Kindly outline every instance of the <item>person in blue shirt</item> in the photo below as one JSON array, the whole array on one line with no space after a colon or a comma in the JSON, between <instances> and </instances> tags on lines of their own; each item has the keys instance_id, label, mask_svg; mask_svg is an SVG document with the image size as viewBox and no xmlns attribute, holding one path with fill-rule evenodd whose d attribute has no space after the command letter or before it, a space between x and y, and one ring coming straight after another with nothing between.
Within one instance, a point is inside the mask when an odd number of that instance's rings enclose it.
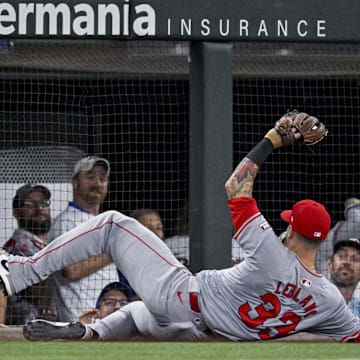
<instances>
[{"instance_id":1,"label":"person in blue shirt","mask_svg":"<svg viewBox=\"0 0 360 360\"><path fill-rule=\"evenodd\" d=\"M360 294L357 294L357 286L360 280L360 239L354 238L348 238L350 239L338 242L334 247L334 251L329 264L329 268L330 280L338 287L350 309L352 310L354 314L360 317Z\"/></svg>"}]
</instances>

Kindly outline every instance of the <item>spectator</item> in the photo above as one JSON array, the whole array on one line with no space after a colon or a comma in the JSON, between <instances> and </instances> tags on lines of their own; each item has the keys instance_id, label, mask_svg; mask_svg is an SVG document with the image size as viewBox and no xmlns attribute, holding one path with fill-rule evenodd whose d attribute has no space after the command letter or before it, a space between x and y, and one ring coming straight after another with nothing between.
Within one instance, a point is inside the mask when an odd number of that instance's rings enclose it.
<instances>
[{"instance_id":1,"label":"spectator","mask_svg":"<svg viewBox=\"0 0 360 360\"><path fill-rule=\"evenodd\" d=\"M79 317L78 321L89 324L93 322L97 319L101 319L114 312L118 310L129 303L129 289L119 282L112 282L105 287L101 292L96 302L95 308L87 310Z\"/></svg>"},{"instance_id":2,"label":"spectator","mask_svg":"<svg viewBox=\"0 0 360 360\"><path fill-rule=\"evenodd\" d=\"M160 216L158 212L152 209L147 209L143 208L135 210L130 213L130 217L133 217L163 240L164 236L163 224ZM140 300L140 299L135 292L131 287L127 280L121 272L118 272L119 276L119 281L129 288L129 294L128 296L131 301Z\"/></svg>"},{"instance_id":3,"label":"spectator","mask_svg":"<svg viewBox=\"0 0 360 360\"><path fill-rule=\"evenodd\" d=\"M177 259L185 266L189 266L189 233L188 210L188 205L186 201L178 214L176 220L176 226L175 224L176 231L176 235L175 235L164 240L166 244L170 249Z\"/></svg>"},{"instance_id":4,"label":"spectator","mask_svg":"<svg viewBox=\"0 0 360 360\"><path fill-rule=\"evenodd\" d=\"M160 216L158 212L152 209L138 209L138 210L131 211L130 216L136 219L146 227L156 234L159 238L163 240L164 239L164 235L163 224Z\"/></svg>"},{"instance_id":5,"label":"spectator","mask_svg":"<svg viewBox=\"0 0 360 360\"><path fill-rule=\"evenodd\" d=\"M355 315L360 316L360 298L355 296L354 292L360 280L360 240L356 238L350 238L350 239L338 242L334 248L334 252L329 263L330 280L336 285L344 297L346 302Z\"/></svg>"},{"instance_id":6,"label":"spectator","mask_svg":"<svg viewBox=\"0 0 360 360\"><path fill-rule=\"evenodd\" d=\"M344 214L346 219L337 223L331 230L325 242L322 243L316 258L316 268L318 272L329 278L328 265L329 262L333 253L334 246L339 242L348 240L350 238L360 238L360 199L353 197L346 200L344 205L345 209Z\"/></svg>"},{"instance_id":7,"label":"spectator","mask_svg":"<svg viewBox=\"0 0 360 360\"><path fill-rule=\"evenodd\" d=\"M190 248L189 239L188 212L187 203L185 203L182 209L179 213L176 219L176 235L168 238L164 240L167 245L178 260L184 265L189 267L189 246ZM232 261L234 265L240 263L244 258L244 253L236 241L232 238Z\"/></svg>"},{"instance_id":8,"label":"spectator","mask_svg":"<svg viewBox=\"0 0 360 360\"><path fill-rule=\"evenodd\" d=\"M67 267L53 275L54 289L58 318L59 321L75 321L84 310L92 307L96 300L98 291L103 288L110 282L117 281L118 277L115 265L111 263L110 259L106 254L102 254ZM72 182L73 188L73 200L63 212L55 219L51 233L51 241L66 232L72 229L100 213L100 207L107 195L110 170L110 164L106 159L94 156L89 156L82 159L75 165Z\"/></svg>"},{"instance_id":9,"label":"spectator","mask_svg":"<svg viewBox=\"0 0 360 360\"><path fill-rule=\"evenodd\" d=\"M3 248L10 254L25 256L31 256L40 250L46 245L48 233L51 225L50 209L49 209L51 193L45 186L39 185L26 184L18 189L13 200L13 215L16 219L18 224L18 229L15 230L12 236L5 244ZM50 292L46 280L38 285L30 288L8 298L6 313L6 323L12 325L21 325L28 321L41 316L45 310L49 310L50 304ZM6 309L6 302L2 308Z\"/></svg>"},{"instance_id":10,"label":"spectator","mask_svg":"<svg viewBox=\"0 0 360 360\"><path fill-rule=\"evenodd\" d=\"M132 301L140 300L140 299L134 290L133 290L128 281L122 273L118 270L118 273L119 281L123 286L124 287L128 289L127 291L129 300Z\"/></svg>"}]
</instances>

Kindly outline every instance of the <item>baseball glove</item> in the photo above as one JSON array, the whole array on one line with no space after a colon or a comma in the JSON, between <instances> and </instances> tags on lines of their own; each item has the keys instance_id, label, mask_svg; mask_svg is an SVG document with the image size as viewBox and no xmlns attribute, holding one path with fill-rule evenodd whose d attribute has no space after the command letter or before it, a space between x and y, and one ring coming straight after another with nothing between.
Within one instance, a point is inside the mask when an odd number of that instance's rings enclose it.
<instances>
[{"instance_id":1,"label":"baseball glove","mask_svg":"<svg viewBox=\"0 0 360 360\"><path fill-rule=\"evenodd\" d=\"M319 142L327 135L328 131L323 123L322 123L315 117L303 112L299 112L294 110L289 112L280 118L275 124L274 129L270 130L266 136L271 140L275 148L292 144L296 142L301 142L308 146L313 145ZM278 136L275 135L275 131L278 135ZM279 134L281 140L279 141Z\"/></svg>"}]
</instances>

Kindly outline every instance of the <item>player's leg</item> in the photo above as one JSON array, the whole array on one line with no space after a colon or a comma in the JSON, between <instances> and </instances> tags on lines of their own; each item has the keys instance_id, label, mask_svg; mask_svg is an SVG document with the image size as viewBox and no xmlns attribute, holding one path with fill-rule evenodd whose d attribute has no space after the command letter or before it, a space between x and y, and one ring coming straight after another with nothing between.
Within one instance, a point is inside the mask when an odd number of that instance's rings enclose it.
<instances>
[{"instance_id":1,"label":"player's leg","mask_svg":"<svg viewBox=\"0 0 360 360\"><path fill-rule=\"evenodd\" d=\"M141 300L129 304L102 319L97 319L93 324L69 323L50 322L45 320L32 320L24 326L24 335L28 340L35 341L62 339L97 340L118 340L126 338L130 338L139 335L150 335L158 339L189 341L207 338L207 335L200 331L191 321L165 324L159 324L157 320Z\"/></svg>"},{"instance_id":2,"label":"player's leg","mask_svg":"<svg viewBox=\"0 0 360 360\"><path fill-rule=\"evenodd\" d=\"M168 323L166 324L160 324L142 301L136 301L126 306L102 319L96 321L95 323L87 325L98 335L100 340L115 340L138 335L150 335L158 339L168 340L189 341L206 338L208 336L197 329L195 325L190 321Z\"/></svg>"},{"instance_id":3,"label":"player's leg","mask_svg":"<svg viewBox=\"0 0 360 360\"><path fill-rule=\"evenodd\" d=\"M55 240L42 250L29 258L14 256L9 256L9 276L0 276L10 283L11 292L17 292L44 279L53 273L67 266L85 259L91 256L107 253L151 311L166 316L166 309L164 308L172 278L180 273L189 278L190 273L183 266L173 255L167 246L153 233L135 220L115 211L110 211L93 218Z\"/></svg>"},{"instance_id":4,"label":"player's leg","mask_svg":"<svg viewBox=\"0 0 360 360\"><path fill-rule=\"evenodd\" d=\"M111 314L103 319L98 319L94 324L84 324L80 322L70 323L65 323L53 322L40 319L36 319L29 322L23 328L24 337L29 340L34 341L44 341L60 339L71 340L69 339L88 340L116 340L133 337L139 335L139 331L133 319L129 309L127 309L136 303L132 303Z\"/></svg>"}]
</instances>

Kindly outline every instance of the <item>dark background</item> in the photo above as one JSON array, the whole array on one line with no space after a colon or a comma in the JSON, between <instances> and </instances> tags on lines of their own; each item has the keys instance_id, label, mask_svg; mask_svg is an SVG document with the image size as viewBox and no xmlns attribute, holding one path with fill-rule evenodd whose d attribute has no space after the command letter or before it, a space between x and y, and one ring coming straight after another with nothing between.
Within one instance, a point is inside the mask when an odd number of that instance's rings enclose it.
<instances>
[{"instance_id":1,"label":"dark background","mask_svg":"<svg viewBox=\"0 0 360 360\"><path fill-rule=\"evenodd\" d=\"M187 79L176 79L133 76L91 80L60 77L20 79L8 79L0 77L0 149L8 149L35 146L71 146L87 153L105 156L111 163L110 191L103 210L114 209L128 213L137 208L153 208L159 211L164 220L166 237L175 233L175 218L188 196L188 144L189 92ZM280 116L292 107L316 115L325 123L329 130L329 136L310 151L305 146L295 146L275 152L263 166L256 181L254 196L277 232L284 230L286 225L279 220L280 210L292 206L293 202L309 197L325 204L332 216L333 223L343 218L343 204L346 198L360 193L358 182L359 174L359 80L335 77L309 78L248 78L234 77L234 167ZM70 181L61 177L57 182ZM33 171L37 171L35 161Z\"/></svg>"}]
</instances>

